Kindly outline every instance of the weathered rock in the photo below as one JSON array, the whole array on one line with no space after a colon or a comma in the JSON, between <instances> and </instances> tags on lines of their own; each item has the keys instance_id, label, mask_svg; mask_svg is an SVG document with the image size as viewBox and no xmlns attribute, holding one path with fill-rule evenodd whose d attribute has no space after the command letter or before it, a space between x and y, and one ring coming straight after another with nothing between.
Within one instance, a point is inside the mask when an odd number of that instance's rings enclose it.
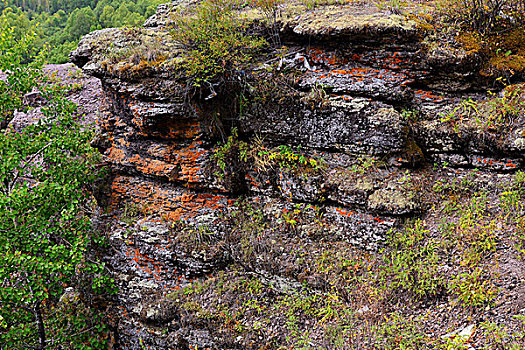
<instances>
[{"instance_id":1,"label":"weathered rock","mask_svg":"<svg viewBox=\"0 0 525 350\"><path fill-rule=\"evenodd\" d=\"M376 179L368 174L361 174L344 169L346 170L337 170L331 171L328 178L328 182L331 190L328 198L344 205L357 205L364 206L366 203L370 194L377 186Z\"/></svg>"},{"instance_id":2,"label":"weathered rock","mask_svg":"<svg viewBox=\"0 0 525 350\"><path fill-rule=\"evenodd\" d=\"M70 54L70 60L89 74L99 77L131 78L146 75L163 67L171 65L180 53L172 36L165 31L137 28L120 29L110 28L89 32L79 43L77 49Z\"/></svg>"},{"instance_id":3,"label":"weathered rock","mask_svg":"<svg viewBox=\"0 0 525 350\"><path fill-rule=\"evenodd\" d=\"M322 182L322 174L309 173L308 171L294 173L288 169L282 169L279 173L279 179L277 183L279 189L282 197L291 199L296 201L307 202L317 202L321 200L323 195Z\"/></svg>"},{"instance_id":4,"label":"weathered rock","mask_svg":"<svg viewBox=\"0 0 525 350\"><path fill-rule=\"evenodd\" d=\"M413 190L403 185L395 185L380 189L371 194L368 200L368 206L369 210L380 213L384 215L401 215L412 214L420 209L416 199L416 195Z\"/></svg>"},{"instance_id":5,"label":"weathered rock","mask_svg":"<svg viewBox=\"0 0 525 350\"><path fill-rule=\"evenodd\" d=\"M379 10L370 4L363 6L351 5L342 9L336 6L327 6L321 13L312 12L304 12L298 16L283 18L283 31L290 30L298 36L313 37L317 39L335 38L339 39L344 38L351 42L364 39L375 44L389 42L386 40L403 41L415 40L419 30L415 21L410 20L403 16L395 14L389 14L385 11ZM378 36L381 41L376 41Z\"/></svg>"},{"instance_id":6,"label":"weathered rock","mask_svg":"<svg viewBox=\"0 0 525 350\"><path fill-rule=\"evenodd\" d=\"M340 95L348 95L347 100L352 96L361 96L380 101L386 101L397 104L406 103L411 100L413 92L405 86L410 78L402 73L397 73L391 70L356 67L347 66L343 65L331 71L308 72L307 78L302 81L300 85L301 89L313 89L319 86L328 93L334 93Z\"/></svg>"},{"instance_id":7,"label":"weathered rock","mask_svg":"<svg viewBox=\"0 0 525 350\"><path fill-rule=\"evenodd\" d=\"M463 104L454 103L441 111L439 119L423 120L414 125L414 133L415 139L424 151L435 161L445 162L454 166L463 167L487 168L497 171L513 171L520 167L523 161L522 138L524 121L523 114L525 107L521 99L523 92L519 87L515 87L517 94L509 98L504 96L480 101L472 100L470 110ZM501 110L497 111L497 107L509 110L502 115ZM503 103L508 107L502 107Z\"/></svg>"},{"instance_id":8,"label":"weathered rock","mask_svg":"<svg viewBox=\"0 0 525 350\"><path fill-rule=\"evenodd\" d=\"M525 144L523 115L515 114L509 129L497 130L468 121L460 125L440 120L467 96L481 102L480 94L469 92L485 88L487 81L479 75L479 55L462 49L451 37L445 46L436 45L444 38L431 38L412 17L393 14L370 4L326 5L322 10L306 11L303 3L284 8L277 21L283 40L290 44L292 54L277 62L277 70L266 74L262 68L246 83L251 88L287 75L289 87L273 86L273 92L244 106L242 120L232 113L231 101L217 97L207 100L191 95L179 68L183 56L177 42L166 32L172 9L195 4L177 1L159 6L157 14L145 23L147 29L111 29L94 32L83 38L71 59L88 73L101 79L108 111L99 116L100 138L97 143L114 173L109 181L109 208L123 211L124 218L113 226L110 240L115 254L107 258L121 290L117 297L121 349L140 349L141 345L161 349L186 349L192 346L216 349L265 347L265 341L254 331L261 325L247 316L251 330L234 338L221 322L235 328L235 319L220 313L224 308L243 309L237 302L248 288L257 289L246 278L256 276L264 285L264 297L300 294L305 283L312 293L331 293L344 274L344 288L355 276L346 276L349 270L361 271L366 258L351 267L346 259L355 250L362 252L378 251L390 231L403 221L399 216L417 216L425 211L424 198L431 195L426 185L428 170L418 173L410 169L426 160L462 168L473 167L486 170L488 180L494 172L509 172L523 167ZM224 150L229 127L238 127L238 141L267 152L266 163L258 166L253 153L241 158L234 146ZM248 20L265 25L264 15L256 10L242 9ZM323 260L336 256L345 262L336 269L331 266L319 273ZM279 145L287 145L283 162L269 160L271 152ZM213 289L194 291L193 277L206 282ZM318 166L299 164L297 152L305 159L315 159ZM269 329L272 340L284 338L280 329ZM148 218L125 217L131 207ZM182 302L184 293L195 293L195 302ZM227 163L222 170L216 163L220 156ZM283 317L282 310L275 310L275 318ZM373 312L363 308L360 317ZM271 61L261 65L269 69Z\"/></svg>"},{"instance_id":9,"label":"weathered rock","mask_svg":"<svg viewBox=\"0 0 525 350\"><path fill-rule=\"evenodd\" d=\"M146 211L163 215L173 221L182 220L187 220L191 221L197 217L202 215L216 213L230 205L232 205L234 201L223 195L206 193L196 193L182 187L172 185L130 176L118 176L111 182L112 198L113 204L129 201L139 206L143 206Z\"/></svg>"},{"instance_id":10,"label":"weathered rock","mask_svg":"<svg viewBox=\"0 0 525 350\"><path fill-rule=\"evenodd\" d=\"M49 78L51 82L57 82L62 85L69 101L75 103L78 107L76 114L77 119L80 124L87 127L95 127L97 117L106 111L107 107L104 103L103 93L100 80L85 74L78 68L71 64L62 64L60 65L46 65L44 68L44 74ZM44 117L41 107L47 104L40 91L36 90L24 96L24 103L30 107L34 107L25 112L15 112L14 118L10 121L9 125L15 129L19 130L32 123L34 123Z\"/></svg>"},{"instance_id":11,"label":"weathered rock","mask_svg":"<svg viewBox=\"0 0 525 350\"><path fill-rule=\"evenodd\" d=\"M173 1L157 6L156 13L147 19L144 23L144 27L159 27L168 25L170 20L171 14L174 9L178 4L182 3L182 1Z\"/></svg>"},{"instance_id":12,"label":"weathered rock","mask_svg":"<svg viewBox=\"0 0 525 350\"><path fill-rule=\"evenodd\" d=\"M177 309L172 300L161 300L144 306L141 312L141 320L148 324L166 324L174 320L177 316Z\"/></svg>"},{"instance_id":13,"label":"weathered rock","mask_svg":"<svg viewBox=\"0 0 525 350\"><path fill-rule=\"evenodd\" d=\"M394 154L403 151L407 142L407 132L406 125L399 113L389 106L363 98L339 97L326 101L326 106L321 110L317 109L313 111L306 105L301 103L293 106L280 106L274 111L266 109L262 106L257 106L255 110L250 111L243 125L243 132L256 132L278 144L306 145L313 148L350 153L375 154Z\"/></svg>"}]
</instances>

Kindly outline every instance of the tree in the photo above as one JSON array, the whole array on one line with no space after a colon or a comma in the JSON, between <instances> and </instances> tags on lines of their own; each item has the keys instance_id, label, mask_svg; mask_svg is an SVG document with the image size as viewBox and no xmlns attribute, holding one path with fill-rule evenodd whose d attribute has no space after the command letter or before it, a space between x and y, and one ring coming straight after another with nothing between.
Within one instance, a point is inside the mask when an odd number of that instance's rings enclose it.
<instances>
[{"instance_id":1,"label":"tree","mask_svg":"<svg viewBox=\"0 0 525 350\"><path fill-rule=\"evenodd\" d=\"M106 341L106 326L101 322L102 314L89 307L86 296L99 292L111 287L109 279L103 272L103 266L95 261L90 260L88 251L93 239L89 218L82 208L90 203L89 187L98 174L95 168L97 153L88 145L91 138L89 130L81 128L75 120L76 106L64 98L64 87L49 84L41 85L45 79L40 70L18 58L18 54L23 55L23 47L9 46L13 43L12 30L1 23L5 26L0 28L0 60L6 78L8 89L0 90L0 100L5 101L11 106L20 105L20 92L39 87L46 105L42 109L43 117L38 121L18 131L8 126L0 130L0 254L0 349L103 349ZM27 71L29 66L32 76L30 80L19 79L19 71ZM30 49L26 56L31 57L32 53Z\"/></svg>"},{"instance_id":2,"label":"tree","mask_svg":"<svg viewBox=\"0 0 525 350\"><path fill-rule=\"evenodd\" d=\"M70 15L67 21L65 31L67 34L67 41L74 41L80 39L80 37L88 33L92 30L92 27L96 27L98 23L97 19L90 7L86 7L79 9L75 9Z\"/></svg>"},{"instance_id":3,"label":"tree","mask_svg":"<svg viewBox=\"0 0 525 350\"><path fill-rule=\"evenodd\" d=\"M99 17L99 22L105 27L110 27L112 26L114 13L115 11L113 7L109 5L105 5L102 11L102 12Z\"/></svg>"}]
</instances>

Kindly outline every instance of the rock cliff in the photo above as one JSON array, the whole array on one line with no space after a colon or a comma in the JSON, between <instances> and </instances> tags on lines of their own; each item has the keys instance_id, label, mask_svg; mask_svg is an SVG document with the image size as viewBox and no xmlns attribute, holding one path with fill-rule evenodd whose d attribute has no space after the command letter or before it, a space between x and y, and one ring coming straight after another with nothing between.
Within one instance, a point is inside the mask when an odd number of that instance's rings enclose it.
<instances>
[{"instance_id":1,"label":"rock cliff","mask_svg":"<svg viewBox=\"0 0 525 350\"><path fill-rule=\"evenodd\" d=\"M301 7L287 9L278 19L281 37L289 51L279 60L260 62L262 81L284 81L260 99L233 106L234 102L188 95L188 89L177 68L181 50L169 33L170 9L181 5L176 2L162 6L143 28L106 29L86 35L70 58L86 73L101 79L106 110L97 120L102 133L96 143L113 171L106 188L108 212L120 208L121 217L107 223L112 249L107 258L120 288L115 305L116 349L271 349L299 344L305 335L310 335L303 348L345 348L330 343L330 327L343 316L331 314L351 309L355 323L374 314L376 322L392 304L369 291L353 289L360 277L382 266L377 259L391 245L393 232L403 232L418 218L424 218L428 237L438 237L448 217L451 223L458 220L453 209L443 207L455 196L457 207L483 192L494 204L514 185L525 160L524 85L493 90L493 80L481 74L482 57L449 38L437 38L419 16L394 14L370 4L328 5L309 10ZM504 317L484 307L473 313L460 308L450 313L442 311L450 300L459 300L450 284L435 289L419 304L436 322L425 322L425 332L439 338L447 327L459 327L470 320L497 319L504 323ZM522 260L515 259L510 242L498 248L499 307L514 314L525 307ZM348 348L374 348L365 330L344 338ZM465 271L460 262L450 261L441 265L432 283L441 278ZM517 221L502 221L490 232L518 232ZM502 215L498 206L487 208L479 224ZM338 298L338 310L326 311L323 298ZM312 314L298 300L318 309ZM522 216L524 207L517 205L515 217ZM380 280L363 285L379 288ZM399 296L399 286L389 291ZM508 113L499 114L503 103ZM241 155L245 146L250 156Z\"/></svg>"}]
</instances>

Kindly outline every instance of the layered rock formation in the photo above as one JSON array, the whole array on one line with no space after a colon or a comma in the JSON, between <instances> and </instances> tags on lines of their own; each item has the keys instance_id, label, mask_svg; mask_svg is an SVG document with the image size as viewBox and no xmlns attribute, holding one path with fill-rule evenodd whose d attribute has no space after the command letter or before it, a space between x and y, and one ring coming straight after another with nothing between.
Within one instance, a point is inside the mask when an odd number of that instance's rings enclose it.
<instances>
[{"instance_id":1,"label":"layered rock formation","mask_svg":"<svg viewBox=\"0 0 525 350\"><path fill-rule=\"evenodd\" d=\"M197 278L211 288L222 278L238 284L240 266L244 276L255 276L278 295L300 290L306 285L316 293L329 292L331 284L326 274L313 274L307 256L311 252L350 255L353 251L374 252L381 248L390 231L399 227L407 217L423 216L433 204L432 190L444 164L452 177L461 179L473 168L481 170L481 182L495 175L503 183L525 164L525 134L523 113L500 117L491 114L491 101L480 102L478 118L466 120L450 113L455 110L468 110L465 99L481 99L490 82L479 74L481 58L451 41L447 48L429 36L418 17L393 14L372 5L329 6L313 11L290 9L277 22L290 51L264 79L275 79L284 72L294 72L294 80L286 89L245 105L241 116L233 120L209 117L232 109L221 100L189 97L185 82L177 70L180 50L166 29L172 4L159 7L159 12L140 29L110 29L94 32L83 38L71 59L85 72L101 80L108 110L98 120L103 136L97 144L114 172L108 184L108 210L120 206L126 214L135 211L148 217L139 221L125 220L112 224L111 237L114 254L108 258L121 288L117 300L119 349L139 349L145 345L157 349L211 348L215 349L262 348L284 343L285 333L267 328L264 339L257 338L256 332L234 336L209 321L189 317L176 294ZM249 160L242 160L236 152L227 153L223 170L217 163L232 126L238 130L238 137L230 140L251 146L255 153ZM254 229L241 214L260 227ZM511 96L508 104L524 97ZM270 158L292 160L271 162Z\"/></svg>"}]
</instances>

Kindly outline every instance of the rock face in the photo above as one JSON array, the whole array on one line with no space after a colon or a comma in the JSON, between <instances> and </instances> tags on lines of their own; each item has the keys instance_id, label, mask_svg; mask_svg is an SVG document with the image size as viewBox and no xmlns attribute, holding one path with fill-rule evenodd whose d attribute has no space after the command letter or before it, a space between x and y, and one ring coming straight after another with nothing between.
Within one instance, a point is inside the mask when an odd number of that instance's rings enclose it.
<instances>
[{"instance_id":1,"label":"rock face","mask_svg":"<svg viewBox=\"0 0 525 350\"><path fill-rule=\"evenodd\" d=\"M479 99L487 81L479 75L479 57L458 47L439 48L427 38L424 29L413 19L365 6L328 7L322 11L284 13L278 23L292 53L281 61L280 70L296 72L291 93L248 104L239 120L227 121L208 117L225 101L188 100L186 84L176 71L180 51L164 27L169 21L169 9L179 3L161 5L157 14L141 29L105 29L85 36L70 59L87 73L101 80L108 110L98 117L102 135L97 145L114 171L108 183L108 201L110 208L122 207L151 216L149 220L115 223L110 236L115 253L109 260L121 289L117 299L121 322L117 326L121 349L140 349L144 343L156 349L185 349L192 344L204 349L251 348L244 338L227 343L216 330L185 320L172 294L202 276L234 273L225 267L235 261L249 272L263 276L280 290L300 290L302 282L319 289L327 288L327 282L299 270L300 264L290 258L300 250L322 251L328 243L368 251L379 250L388 232L405 218L420 215L428 209L429 176L427 164L447 164L460 170L476 168L504 175L523 168L525 156L524 114L515 114L508 129L480 114L477 123L446 115L468 97ZM216 165L230 127L237 127L239 140L258 146L255 158L245 162L234 152L228 156L225 170ZM246 244L235 229L251 225L235 215L247 211L255 223L258 214L268 226L277 229ZM299 164L258 162L265 154L277 159L288 156ZM250 211L238 202L239 197L250 203Z\"/></svg>"},{"instance_id":2,"label":"rock face","mask_svg":"<svg viewBox=\"0 0 525 350\"><path fill-rule=\"evenodd\" d=\"M68 88L66 95L69 100L78 106L77 115L80 124L92 126L98 118L98 114L105 111L105 107L102 102L102 90L100 81L96 78L88 76L75 66L70 64L52 65L48 65L44 67L44 72L52 81L61 83ZM34 92L27 94L24 98L24 102L27 106L32 107L27 113L19 112L15 113L14 117L10 123L13 128L20 129L29 124L34 123L43 117L41 107L44 103L40 92Z\"/></svg>"}]
</instances>

